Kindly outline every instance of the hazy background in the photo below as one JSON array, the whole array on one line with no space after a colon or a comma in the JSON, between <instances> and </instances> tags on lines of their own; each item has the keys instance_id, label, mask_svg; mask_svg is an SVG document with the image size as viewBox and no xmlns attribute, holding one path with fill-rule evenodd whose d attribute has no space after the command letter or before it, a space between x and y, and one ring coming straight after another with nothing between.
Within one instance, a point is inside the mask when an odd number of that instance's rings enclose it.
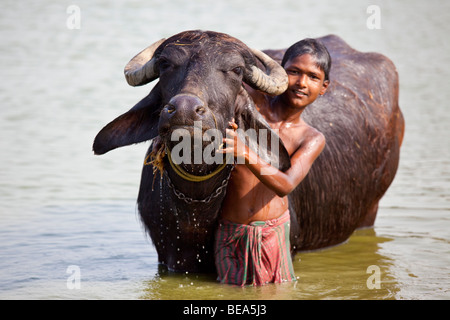
<instances>
[{"instance_id":1,"label":"hazy background","mask_svg":"<svg viewBox=\"0 0 450 320\"><path fill-rule=\"evenodd\" d=\"M96 299L127 298L169 299L174 297L211 298L240 298L242 293L218 286L211 279L192 275L165 277L158 272L156 254L140 225L135 206L146 143L116 150L101 157L94 156L90 148L95 135L106 123L127 110L148 93L152 85L136 88L126 85L122 68L137 53L154 41L188 29L202 29L229 33L255 49L284 48L305 37L318 37L332 33L338 35L359 51L380 51L395 62L400 76L400 104L406 120L406 131L398 174L383 200L374 229L359 232L346 244L324 251L296 256L295 269L300 279L296 286L245 291L245 297L252 299L272 297L287 299L365 298L370 299L449 299L450 140L448 132L450 91L450 52L449 35L450 1L341 1L264 0L188 1L15 1L3 0L0 15L0 65L1 69L0 110L0 298L41 299L79 298ZM368 291L366 268L374 263L382 269L382 289ZM69 290L67 267L77 265L81 271L81 288ZM368 8L373 5L380 10L379 25Z\"/></svg>"}]
</instances>

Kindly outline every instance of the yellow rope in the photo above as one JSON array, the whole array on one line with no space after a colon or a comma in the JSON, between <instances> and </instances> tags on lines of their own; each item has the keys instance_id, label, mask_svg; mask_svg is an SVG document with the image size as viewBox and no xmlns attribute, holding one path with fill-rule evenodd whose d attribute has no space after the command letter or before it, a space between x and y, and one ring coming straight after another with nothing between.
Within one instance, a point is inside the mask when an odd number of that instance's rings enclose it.
<instances>
[{"instance_id":1,"label":"yellow rope","mask_svg":"<svg viewBox=\"0 0 450 320\"><path fill-rule=\"evenodd\" d=\"M167 148L167 153L169 161L170 164L173 170L181 177L186 180L193 182L201 182L207 180L211 178L220 172L225 168L227 164L226 161L220 165L217 169L209 174L200 176L194 175L189 173L184 170L178 165L174 163L173 163L169 148L168 150Z\"/></svg>"},{"instance_id":2,"label":"yellow rope","mask_svg":"<svg viewBox=\"0 0 450 320\"><path fill-rule=\"evenodd\" d=\"M164 172L164 168L163 159L166 154L165 147L166 146L162 143L161 143L158 150L152 150L147 156L144 161L144 166L148 165L152 165L153 167L153 174L152 189L153 192L154 188L154 183L156 176L156 172L159 171L160 173L160 178L161 180ZM151 159L149 162L149 158Z\"/></svg>"},{"instance_id":3,"label":"yellow rope","mask_svg":"<svg viewBox=\"0 0 450 320\"><path fill-rule=\"evenodd\" d=\"M144 165L152 165L153 167L153 171L154 175L158 170L160 172L161 178L162 176L164 171L163 160L166 154L166 150L165 146L162 142L158 150L152 150L152 152L148 155L144 161ZM151 161L148 161L150 157Z\"/></svg>"},{"instance_id":4,"label":"yellow rope","mask_svg":"<svg viewBox=\"0 0 450 320\"><path fill-rule=\"evenodd\" d=\"M209 174L205 175L199 176L194 175L187 172L178 165L173 163L170 151L162 142L159 149L155 151L154 150L146 157L144 161L144 165L153 165L153 174L155 175L156 172L159 171L162 179L164 168L163 159L167 153L170 165L175 172L181 177L186 180L194 182L201 182L207 180L211 178L223 170L226 166L226 161L222 164L214 171ZM211 111L215 125L216 129L218 129L218 124L215 115ZM222 149L224 143L222 143L218 149ZM148 161L150 157L151 161Z\"/></svg>"},{"instance_id":5,"label":"yellow rope","mask_svg":"<svg viewBox=\"0 0 450 320\"><path fill-rule=\"evenodd\" d=\"M225 162L219 166L216 170L206 175L197 176L187 172L178 165L173 163L170 150L162 143L159 149L148 154L144 161L144 165L153 165L153 172L154 176L159 171L162 179L164 169L163 160L167 152L169 162L173 170L181 177L186 180L193 182L201 182L207 180L211 178L220 172L225 168L227 163ZM149 162L149 158L151 159Z\"/></svg>"}]
</instances>

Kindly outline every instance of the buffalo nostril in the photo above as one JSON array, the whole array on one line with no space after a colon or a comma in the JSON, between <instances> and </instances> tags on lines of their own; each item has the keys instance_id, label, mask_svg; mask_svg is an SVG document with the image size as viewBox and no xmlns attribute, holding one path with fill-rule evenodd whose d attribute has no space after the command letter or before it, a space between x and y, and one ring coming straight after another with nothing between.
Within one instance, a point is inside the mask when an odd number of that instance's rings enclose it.
<instances>
[{"instance_id":1,"label":"buffalo nostril","mask_svg":"<svg viewBox=\"0 0 450 320\"><path fill-rule=\"evenodd\" d=\"M171 117L176 115L176 118L182 120L186 118L193 119L199 118L204 116L207 112L206 108L204 104L201 99L196 96L189 94L180 94L171 98L169 102L165 105L165 111L168 116Z\"/></svg>"},{"instance_id":2,"label":"buffalo nostril","mask_svg":"<svg viewBox=\"0 0 450 320\"><path fill-rule=\"evenodd\" d=\"M195 112L200 115L203 115L206 111L204 107L203 106L199 106L195 108Z\"/></svg>"}]
</instances>

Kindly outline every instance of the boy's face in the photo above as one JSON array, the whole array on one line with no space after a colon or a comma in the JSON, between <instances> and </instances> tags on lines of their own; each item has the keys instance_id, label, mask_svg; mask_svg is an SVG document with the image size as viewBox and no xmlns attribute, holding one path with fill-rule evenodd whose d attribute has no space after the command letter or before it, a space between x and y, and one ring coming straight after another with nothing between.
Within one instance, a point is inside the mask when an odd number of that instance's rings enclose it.
<instances>
[{"instance_id":1,"label":"boy's face","mask_svg":"<svg viewBox=\"0 0 450 320\"><path fill-rule=\"evenodd\" d=\"M325 75L322 69L317 66L313 57L309 54L305 54L293 58L287 61L284 67L288 75L289 81L288 89L283 93L285 101L288 105L298 108L304 108L315 100L319 95L323 95L327 88L329 81L325 81Z\"/></svg>"}]
</instances>

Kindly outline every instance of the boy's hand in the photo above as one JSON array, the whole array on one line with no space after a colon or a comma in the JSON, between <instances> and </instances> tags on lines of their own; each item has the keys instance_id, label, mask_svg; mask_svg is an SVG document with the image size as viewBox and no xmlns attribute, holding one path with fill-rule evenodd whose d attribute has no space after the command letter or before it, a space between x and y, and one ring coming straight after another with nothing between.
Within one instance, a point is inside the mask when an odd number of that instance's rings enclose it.
<instances>
[{"instance_id":1,"label":"boy's hand","mask_svg":"<svg viewBox=\"0 0 450 320\"><path fill-rule=\"evenodd\" d=\"M218 152L221 153L231 153L236 159L240 158L244 158L246 153L246 148L245 143L241 140L236 131L238 127L233 118L229 123L231 129L226 129L226 136L223 140L223 144L226 148L219 149Z\"/></svg>"},{"instance_id":2,"label":"boy's hand","mask_svg":"<svg viewBox=\"0 0 450 320\"><path fill-rule=\"evenodd\" d=\"M235 119L233 118L232 117L232 121L229 122L230 127L234 130L237 130L238 129L238 125L235 123Z\"/></svg>"}]
</instances>

